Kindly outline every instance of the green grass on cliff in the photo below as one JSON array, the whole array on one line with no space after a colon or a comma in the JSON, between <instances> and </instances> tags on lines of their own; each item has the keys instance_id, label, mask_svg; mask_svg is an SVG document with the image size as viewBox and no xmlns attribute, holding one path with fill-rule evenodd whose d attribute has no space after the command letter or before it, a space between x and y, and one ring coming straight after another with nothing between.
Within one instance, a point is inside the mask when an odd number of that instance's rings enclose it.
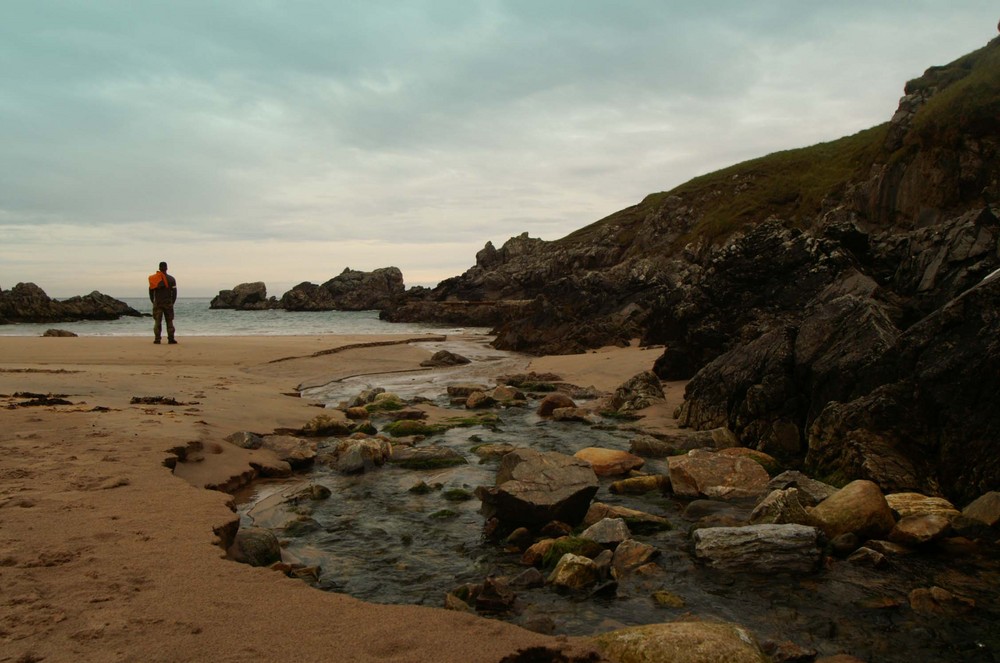
<instances>
[{"instance_id":1,"label":"green grass on cliff","mask_svg":"<svg viewBox=\"0 0 1000 663\"><path fill-rule=\"evenodd\" d=\"M910 145L952 147L965 136L995 136L1000 130L1000 38L996 38L984 47L966 55L943 67L932 67L922 76L907 83L906 88L907 93L934 87L940 89L918 112L905 142Z\"/></svg>"},{"instance_id":2,"label":"green grass on cliff","mask_svg":"<svg viewBox=\"0 0 1000 663\"><path fill-rule=\"evenodd\" d=\"M701 208L703 214L688 234L686 240L702 237L711 241L726 236L748 223L760 222L772 215L804 225L821 211L823 200L832 193L841 193L848 183L867 172L881 149L888 124L884 124L847 137L809 147L778 152L696 178L661 196L675 195L686 199L705 200Z\"/></svg>"},{"instance_id":3,"label":"green grass on cliff","mask_svg":"<svg viewBox=\"0 0 1000 663\"><path fill-rule=\"evenodd\" d=\"M669 199L680 198L683 206L696 211L689 227L678 227L673 249L698 239L717 243L744 226L775 216L805 227L822 211L824 198L840 196L849 184L863 180L874 163L891 163L906 159L919 149L952 148L967 137L994 136L1000 133L1000 37L984 47L945 66L929 68L924 75L906 83L906 93L933 88L938 90L917 113L900 149L892 155L883 152L889 122L841 139L803 148L777 152L692 179L670 191L651 194L640 203L573 232L564 239L573 242L609 241L624 246L640 240L645 218L671 216L663 213Z\"/></svg>"}]
</instances>

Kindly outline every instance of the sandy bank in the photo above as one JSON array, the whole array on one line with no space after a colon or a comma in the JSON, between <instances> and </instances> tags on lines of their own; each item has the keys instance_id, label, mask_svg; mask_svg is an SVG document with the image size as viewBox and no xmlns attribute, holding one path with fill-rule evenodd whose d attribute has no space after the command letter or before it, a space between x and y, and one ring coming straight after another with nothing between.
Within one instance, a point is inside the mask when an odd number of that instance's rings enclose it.
<instances>
[{"instance_id":1,"label":"sandy bank","mask_svg":"<svg viewBox=\"0 0 1000 663\"><path fill-rule=\"evenodd\" d=\"M0 338L0 406L16 402L14 392L58 394L73 404L3 409L0 450L0 660L195 661L291 660L492 662L531 646L567 647L582 652L586 644L538 635L502 622L431 608L366 604L346 596L321 592L271 571L225 561L212 530L233 520L227 494L197 488L162 465L170 449L194 442L217 443L236 430L270 431L279 427L298 427L317 413L314 404L293 394L298 383L350 375L415 369L432 351L417 344L378 345L322 354L329 349L405 337L295 337L183 338L178 346L154 345L147 338ZM533 361L532 370L559 371L569 381L609 388L650 365L657 352L632 348ZM248 463L247 452L223 444L224 453L205 461L203 480L218 479ZM175 406L129 404L133 396L168 396L182 404Z\"/></svg>"}]
</instances>

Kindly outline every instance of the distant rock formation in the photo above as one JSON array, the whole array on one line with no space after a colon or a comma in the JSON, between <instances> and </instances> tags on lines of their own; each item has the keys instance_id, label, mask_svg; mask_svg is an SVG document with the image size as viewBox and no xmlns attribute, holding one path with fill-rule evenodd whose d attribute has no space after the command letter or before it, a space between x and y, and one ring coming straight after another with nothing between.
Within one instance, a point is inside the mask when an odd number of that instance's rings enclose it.
<instances>
[{"instance_id":1,"label":"distant rock formation","mask_svg":"<svg viewBox=\"0 0 1000 663\"><path fill-rule=\"evenodd\" d=\"M278 302L276 298L272 297L268 300L265 282L253 282L236 285L232 290L222 290L210 303L210 309L260 310L278 308Z\"/></svg>"},{"instance_id":2,"label":"distant rock formation","mask_svg":"<svg viewBox=\"0 0 1000 663\"><path fill-rule=\"evenodd\" d=\"M402 272L396 267L387 267L368 272L346 269L339 275L321 285L305 282L298 284L279 298L268 297L265 282L242 283L231 290L222 290L210 303L210 308L246 310L283 309L290 311L319 311L342 310L352 311L385 309L405 292Z\"/></svg>"},{"instance_id":3,"label":"distant rock formation","mask_svg":"<svg viewBox=\"0 0 1000 663\"><path fill-rule=\"evenodd\" d=\"M19 283L11 289L6 291L0 289L0 324L29 323L47 323L70 322L84 320L113 320L125 316L140 317L141 313L121 301L96 291L84 296L77 296L64 300L52 300L42 289L33 283Z\"/></svg>"},{"instance_id":4,"label":"distant rock formation","mask_svg":"<svg viewBox=\"0 0 1000 663\"><path fill-rule=\"evenodd\" d=\"M308 282L300 283L282 296L279 302L279 307L291 311L315 311L338 310L358 311L365 310L380 310L388 307L398 298L403 295L405 288L401 271L395 267L387 267L368 272L358 271L347 268L339 275L321 285L316 285Z\"/></svg>"}]
</instances>

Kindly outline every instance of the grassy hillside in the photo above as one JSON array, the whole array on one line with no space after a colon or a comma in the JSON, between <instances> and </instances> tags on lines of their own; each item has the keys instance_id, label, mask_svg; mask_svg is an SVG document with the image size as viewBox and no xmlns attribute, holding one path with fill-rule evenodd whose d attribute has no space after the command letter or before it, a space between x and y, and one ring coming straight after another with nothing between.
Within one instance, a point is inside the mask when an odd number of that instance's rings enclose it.
<instances>
[{"instance_id":1,"label":"grassy hillside","mask_svg":"<svg viewBox=\"0 0 1000 663\"><path fill-rule=\"evenodd\" d=\"M957 148L964 139L1000 135L1000 39L995 39L986 46L947 65L928 69L923 76L906 83L906 93L931 92L931 98L917 113L901 147L891 155L884 152L888 123L836 140L808 147L774 153L696 178L669 191L649 195L640 203L579 230L563 239L568 242L611 241L624 245L642 235L645 218L670 218L674 224L673 249L695 240L719 241L745 225L775 216L805 227L819 214L827 197L837 197L851 183L864 179L874 163L900 163L922 149ZM663 212L668 200L678 198L694 213L682 219Z\"/></svg>"}]
</instances>

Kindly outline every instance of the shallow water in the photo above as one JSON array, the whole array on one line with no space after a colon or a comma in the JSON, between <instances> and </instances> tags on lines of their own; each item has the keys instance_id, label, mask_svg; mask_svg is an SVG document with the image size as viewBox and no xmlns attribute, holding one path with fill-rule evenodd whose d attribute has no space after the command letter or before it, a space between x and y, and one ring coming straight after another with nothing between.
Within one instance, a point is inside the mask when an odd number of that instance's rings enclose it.
<instances>
[{"instance_id":1,"label":"shallow water","mask_svg":"<svg viewBox=\"0 0 1000 663\"><path fill-rule=\"evenodd\" d=\"M661 550L656 574L626 577L612 594L590 597L560 593L548 587L518 591L518 611L495 617L522 624L539 617L550 619L556 633L587 635L629 625L667 621L686 615L718 618L743 624L763 639L788 641L829 654L846 652L870 661L996 661L1000 651L998 583L1000 574L994 550L960 556L941 552L897 558L886 568L872 570L834 559L816 574L759 576L711 571L694 563L688 527L681 514L687 503L666 495L616 496L607 491L611 480L603 480L596 501L622 505L665 516L676 526L673 531L634 537ZM425 443L448 446L464 454L469 464L444 470L418 471L389 466L362 475L342 476L321 465L293 480L257 484L240 509L243 524L270 527L288 541L284 557L322 568L317 586L374 602L442 606L445 593L466 582L479 583L489 574L513 576L524 570L517 555L483 539L479 499L447 501L444 490L494 484L496 461L483 463L469 450L478 443L506 443L571 454L587 445L627 450L634 431L614 426L598 427L541 420L530 407L499 410L500 422L497 426L454 429ZM377 385L406 397L423 396L446 406L445 386L450 382L485 382L487 376L525 370L525 358L492 350L481 343L467 342L460 347L446 342L442 346L477 360L469 366L428 373L354 378L312 390L305 395L333 404ZM916 614L908 608L907 592L934 584L975 600L977 606L967 614L929 617ZM333 490L328 500L290 505L285 497L311 481ZM311 519L315 530L289 537L283 528L303 515ZM658 607L651 595L666 590L684 602L677 608ZM421 481L442 489L418 496L408 490ZM664 461L648 460L644 471L664 471Z\"/></svg>"},{"instance_id":2,"label":"shallow water","mask_svg":"<svg viewBox=\"0 0 1000 663\"><path fill-rule=\"evenodd\" d=\"M447 326L417 323L391 323L380 320L378 311L334 311L300 312L279 310L243 311L210 308L210 298L179 298L175 306L175 325L178 337L191 336L299 335L332 334L354 335L359 334L396 334L447 333L458 330ZM142 317L124 317L117 320L19 324L0 325L0 336L41 336L47 329L56 328L73 332L81 336L152 336L151 304L147 298L120 298L124 302L146 316ZM486 332L478 329L462 329L463 333Z\"/></svg>"}]
</instances>

